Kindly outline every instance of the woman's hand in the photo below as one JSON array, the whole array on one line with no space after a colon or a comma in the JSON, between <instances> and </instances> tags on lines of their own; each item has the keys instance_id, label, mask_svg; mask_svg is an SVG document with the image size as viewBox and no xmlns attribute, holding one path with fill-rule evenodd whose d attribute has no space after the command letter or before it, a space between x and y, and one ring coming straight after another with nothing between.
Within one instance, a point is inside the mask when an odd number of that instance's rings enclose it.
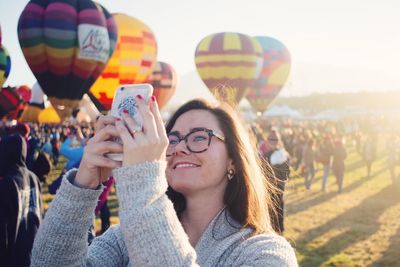
<instances>
[{"instance_id":1,"label":"woman's hand","mask_svg":"<svg viewBox=\"0 0 400 267\"><path fill-rule=\"evenodd\" d=\"M123 114L123 119L126 123L126 127L121 120L116 122L116 127L123 143L123 166L128 166L148 161L161 160L165 160L165 154L168 143L166 132L164 126L158 107L156 100L154 96L152 96L147 104L140 96L136 98L139 111L143 119L143 126L142 131L137 131L138 126L134 120L127 114Z\"/></svg>"},{"instance_id":2,"label":"woman's hand","mask_svg":"<svg viewBox=\"0 0 400 267\"><path fill-rule=\"evenodd\" d=\"M123 150L122 145L109 140L114 137L119 137L119 135L115 125L117 118L110 116L101 116L96 123L96 133L87 143L75 180L75 184L82 187L95 189L102 183L108 179L111 175L111 170L121 166L121 162L115 161L106 157L105 154L112 152L113 153L122 153Z\"/></svg>"}]
</instances>

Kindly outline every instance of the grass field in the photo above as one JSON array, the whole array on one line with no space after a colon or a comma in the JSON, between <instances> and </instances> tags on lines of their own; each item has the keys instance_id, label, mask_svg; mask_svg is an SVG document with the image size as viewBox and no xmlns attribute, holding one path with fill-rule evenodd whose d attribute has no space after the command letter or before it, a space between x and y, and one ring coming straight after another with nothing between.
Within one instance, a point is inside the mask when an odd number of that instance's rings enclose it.
<instances>
[{"instance_id":1,"label":"grass field","mask_svg":"<svg viewBox=\"0 0 400 267\"><path fill-rule=\"evenodd\" d=\"M379 159L373 165L371 178L366 178L366 168L358 154L354 151L352 147L348 147L348 157L346 161L346 170L343 192L338 195L335 179L331 174L328 179L327 192L321 192L321 178L322 172L320 167L310 191L305 189L303 183L303 178L295 174L291 178L286 191L286 230L285 235L295 248L300 266L308 267L315 266L400 266L400 191L394 188L388 171L386 167L386 160L382 151L378 151ZM109 199L109 206L112 214L111 223L118 223L118 205L114 190ZM44 185L44 200L46 209L53 196L46 194L48 188ZM60 167L52 171L49 181L57 177L60 171ZM99 229L100 220L96 218L96 229Z\"/></svg>"}]
</instances>

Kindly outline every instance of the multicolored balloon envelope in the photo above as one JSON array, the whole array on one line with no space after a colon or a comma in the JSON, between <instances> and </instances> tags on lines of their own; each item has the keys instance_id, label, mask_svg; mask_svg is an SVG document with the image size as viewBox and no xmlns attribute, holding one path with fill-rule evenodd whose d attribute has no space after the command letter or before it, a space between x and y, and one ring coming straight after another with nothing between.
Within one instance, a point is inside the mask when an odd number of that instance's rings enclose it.
<instances>
[{"instance_id":1,"label":"multicolored balloon envelope","mask_svg":"<svg viewBox=\"0 0 400 267\"><path fill-rule=\"evenodd\" d=\"M20 16L18 26L18 36L21 48L28 64L52 104L56 109L62 119L70 115L73 109L77 107L83 94L87 92L104 68L114 49L117 36L117 30L114 19L105 8L90 0L30 0Z\"/></svg>"},{"instance_id":2,"label":"multicolored balloon envelope","mask_svg":"<svg viewBox=\"0 0 400 267\"><path fill-rule=\"evenodd\" d=\"M263 52L264 61L261 73L256 81L254 87L249 92L246 97L254 109L259 112L263 112L279 93L287 80L290 72L291 61L288 49L279 41L273 38L264 36L258 36L254 38L261 44Z\"/></svg>"},{"instance_id":3,"label":"multicolored balloon envelope","mask_svg":"<svg viewBox=\"0 0 400 267\"><path fill-rule=\"evenodd\" d=\"M168 102L171 98L175 92L177 87L178 77L176 72L171 65L163 62L157 61L156 65L150 78L150 82L154 88L153 95L156 97L159 108L162 109Z\"/></svg>"},{"instance_id":4,"label":"multicolored balloon envelope","mask_svg":"<svg viewBox=\"0 0 400 267\"><path fill-rule=\"evenodd\" d=\"M259 74L262 66L262 50L259 43L249 36L240 33L227 32L223 33L218 33L210 35L201 40L196 49L195 56L195 61L198 73L203 81L212 93L218 98L234 105L239 103L242 97L246 95L247 91L253 86L254 80Z\"/></svg>"},{"instance_id":5,"label":"multicolored balloon envelope","mask_svg":"<svg viewBox=\"0 0 400 267\"><path fill-rule=\"evenodd\" d=\"M22 109L23 107L22 105L23 101L19 94L16 92L15 88L10 87L6 87L1 89L0 94L0 119L6 116L7 119L17 119L18 115Z\"/></svg>"},{"instance_id":6,"label":"multicolored balloon envelope","mask_svg":"<svg viewBox=\"0 0 400 267\"><path fill-rule=\"evenodd\" d=\"M21 116L20 121L23 122L39 122L38 118L39 114L43 111L45 107L44 103L45 99L44 98L45 96L40 85L39 85L37 81L32 87L31 92L29 103L25 108Z\"/></svg>"},{"instance_id":7,"label":"multicolored balloon envelope","mask_svg":"<svg viewBox=\"0 0 400 267\"><path fill-rule=\"evenodd\" d=\"M6 80L10 72L11 66L11 61L8 52L4 46L0 46L0 89Z\"/></svg>"},{"instance_id":8,"label":"multicolored balloon envelope","mask_svg":"<svg viewBox=\"0 0 400 267\"><path fill-rule=\"evenodd\" d=\"M139 20L124 14L112 14L118 27L118 39L116 49L103 72L90 89L90 96L92 100L96 105L99 110L104 111L110 110L115 91L118 86L123 84L142 83L148 80L156 63L157 51L157 45L155 37L153 33L149 27Z\"/></svg>"}]
</instances>

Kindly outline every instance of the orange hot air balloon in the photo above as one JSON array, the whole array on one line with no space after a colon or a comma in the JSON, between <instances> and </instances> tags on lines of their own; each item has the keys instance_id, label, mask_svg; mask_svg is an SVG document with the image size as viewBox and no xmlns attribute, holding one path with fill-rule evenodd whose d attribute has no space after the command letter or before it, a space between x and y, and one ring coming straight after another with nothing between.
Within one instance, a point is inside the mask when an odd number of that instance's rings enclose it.
<instances>
[{"instance_id":1,"label":"orange hot air balloon","mask_svg":"<svg viewBox=\"0 0 400 267\"><path fill-rule=\"evenodd\" d=\"M159 108L162 109L172 97L176 90L177 85L178 81L178 77L176 72L171 65L163 62L158 61L156 64L152 74L150 78L150 82L154 88L153 95L156 97Z\"/></svg>"},{"instance_id":2,"label":"orange hot air balloon","mask_svg":"<svg viewBox=\"0 0 400 267\"><path fill-rule=\"evenodd\" d=\"M261 72L254 85L247 95L246 97L254 109L259 112L262 112L267 109L268 105L274 100L281 90L289 77L291 63L290 54L287 48L279 41L273 38L264 36L258 36L254 38L261 44L263 52L264 62Z\"/></svg>"},{"instance_id":3,"label":"orange hot air balloon","mask_svg":"<svg viewBox=\"0 0 400 267\"><path fill-rule=\"evenodd\" d=\"M234 105L238 104L242 97L246 95L247 91L252 87L254 80L259 74L262 64L262 50L260 44L251 37L240 33L227 32L223 33L218 33L210 35L201 40L196 49L195 56L195 61L198 73L203 81L212 93L217 97Z\"/></svg>"},{"instance_id":4,"label":"orange hot air balloon","mask_svg":"<svg viewBox=\"0 0 400 267\"><path fill-rule=\"evenodd\" d=\"M91 88L89 96L99 110L104 111L110 110L115 91L118 86L123 84L142 83L147 81L152 73L156 61L157 53L157 45L155 37L153 33L149 27L139 20L130 16L123 14L113 14L118 30L118 35L116 48L106 67Z\"/></svg>"}]
</instances>

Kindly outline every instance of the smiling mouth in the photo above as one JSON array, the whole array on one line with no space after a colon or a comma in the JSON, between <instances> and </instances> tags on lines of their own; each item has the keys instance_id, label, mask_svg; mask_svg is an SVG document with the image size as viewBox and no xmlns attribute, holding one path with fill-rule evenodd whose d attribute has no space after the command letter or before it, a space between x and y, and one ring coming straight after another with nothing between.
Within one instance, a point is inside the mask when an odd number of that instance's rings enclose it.
<instances>
[{"instance_id":1,"label":"smiling mouth","mask_svg":"<svg viewBox=\"0 0 400 267\"><path fill-rule=\"evenodd\" d=\"M189 168L198 167L201 165L197 165L192 163L179 163L175 165L173 169L185 168Z\"/></svg>"}]
</instances>

